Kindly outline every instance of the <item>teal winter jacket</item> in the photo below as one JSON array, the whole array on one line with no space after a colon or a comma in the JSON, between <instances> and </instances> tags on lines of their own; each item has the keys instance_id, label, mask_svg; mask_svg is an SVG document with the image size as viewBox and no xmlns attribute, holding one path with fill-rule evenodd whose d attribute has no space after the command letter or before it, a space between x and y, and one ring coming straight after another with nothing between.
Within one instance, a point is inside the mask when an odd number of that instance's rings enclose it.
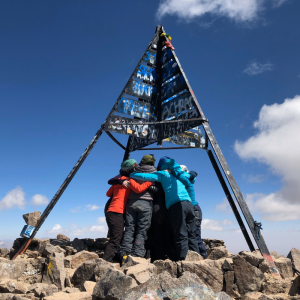
<instances>
[{"instance_id":1,"label":"teal winter jacket","mask_svg":"<svg viewBox=\"0 0 300 300\"><path fill-rule=\"evenodd\" d=\"M191 202L191 199L188 193L184 184L179 180L178 180L166 170L169 169L177 168L177 164L179 166L174 159L168 159L162 166L159 171L152 173L131 173L130 177L137 180L146 181L153 181L161 183L165 193L165 199L167 210L174 204L181 201L186 201L186 200ZM185 177L188 181L190 180Z\"/></svg>"}]
</instances>

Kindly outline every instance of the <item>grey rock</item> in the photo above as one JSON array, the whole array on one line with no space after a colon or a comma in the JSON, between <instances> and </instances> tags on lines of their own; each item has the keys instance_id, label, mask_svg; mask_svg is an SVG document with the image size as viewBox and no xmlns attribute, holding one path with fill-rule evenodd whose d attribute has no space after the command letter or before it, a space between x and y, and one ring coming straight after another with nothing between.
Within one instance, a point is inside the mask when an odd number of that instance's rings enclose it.
<instances>
[{"instance_id":1,"label":"grey rock","mask_svg":"<svg viewBox=\"0 0 300 300\"><path fill-rule=\"evenodd\" d=\"M65 255L66 251L58 246L55 246L51 244L46 244L42 255L45 257L54 253L63 253L61 254Z\"/></svg>"},{"instance_id":2,"label":"grey rock","mask_svg":"<svg viewBox=\"0 0 300 300\"><path fill-rule=\"evenodd\" d=\"M291 289L290 287L289 293L291 296L295 296L300 295L300 275L298 275L292 282Z\"/></svg>"},{"instance_id":3,"label":"grey rock","mask_svg":"<svg viewBox=\"0 0 300 300\"><path fill-rule=\"evenodd\" d=\"M57 239L61 239L65 240L70 241L70 238L63 234L58 234L57 237Z\"/></svg>"},{"instance_id":4,"label":"grey rock","mask_svg":"<svg viewBox=\"0 0 300 300\"><path fill-rule=\"evenodd\" d=\"M28 288L28 291L34 293L35 297L41 297L39 298L52 295L54 293L58 292L58 289L56 285L52 284L38 283L36 283L32 285Z\"/></svg>"},{"instance_id":5,"label":"grey rock","mask_svg":"<svg viewBox=\"0 0 300 300\"><path fill-rule=\"evenodd\" d=\"M76 238L71 242L71 246L76 250L78 251L76 252L84 251L82 250L88 251L88 246L86 244L85 245L83 241L77 238Z\"/></svg>"},{"instance_id":6,"label":"grey rock","mask_svg":"<svg viewBox=\"0 0 300 300\"><path fill-rule=\"evenodd\" d=\"M27 290L28 285L23 283L24 282L19 282L16 280L6 279L2 280L4 279L0 280L0 293L5 293L20 294L24 294L28 291Z\"/></svg>"},{"instance_id":7,"label":"grey rock","mask_svg":"<svg viewBox=\"0 0 300 300\"><path fill-rule=\"evenodd\" d=\"M32 259L34 258L26 259L17 259L13 261L2 258L0 258L0 279L5 279L5 278L22 281L26 283L32 284L41 281L42 271L44 267L45 260L44 258Z\"/></svg>"},{"instance_id":8,"label":"grey rock","mask_svg":"<svg viewBox=\"0 0 300 300\"><path fill-rule=\"evenodd\" d=\"M82 251L77 253L71 257L71 264L73 269L77 269L82 263L89 260L93 260L98 258L98 255L95 253L90 252L86 251Z\"/></svg>"},{"instance_id":9,"label":"grey rock","mask_svg":"<svg viewBox=\"0 0 300 300\"><path fill-rule=\"evenodd\" d=\"M131 277L126 275L122 272L116 269L109 268L103 275L99 281L95 285L92 295L94 299L120 299L125 293L129 291L137 285L136 281Z\"/></svg>"},{"instance_id":10,"label":"grey rock","mask_svg":"<svg viewBox=\"0 0 300 300\"><path fill-rule=\"evenodd\" d=\"M300 271L300 250L296 249L297 248L292 248L287 257L288 258L290 259L295 268L299 271Z\"/></svg>"},{"instance_id":11,"label":"grey rock","mask_svg":"<svg viewBox=\"0 0 300 300\"><path fill-rule=\"evenodd\" d=\"M248 262L252 265L256 267L261 263L265 260L264 259L260 252L256 250L252 252L244 251L240 252L239 255L245 259Z\"/></svg>"},{"instance_id":12,"label":"grey rock","mask_svg":"<svg viewBox=\"0 0 300 300\"><path fill-rule=\"evenodd\" d=\"M169 260L157 260L153 262L157 269L157 274L163 273L164 272L168 272L172 277L176 278L177 276L177 263L172 261L168 259Z\"/></svg>"},{"instance_id":13,"label":"grey rock","mask_svg":"<svg viewBox=\"0 0 300 300\"><path fill-rule=\"evenodd\" d=\"M61 249L62 247L65 251L66 249L66 256L68 256L73 255L77 253L77 249L76 251L73 247L69 246L61 246Z\"/></svg>"},{"instance_id":14,"label":"grey rock","mask_svg":"<svg viewBox=\"0 0 300 300\"><path fill-rule=\"evenodd\" d=\"M41 212L40 211L37 211L29 213L23 215L23 219L24 219L27 225L32 225L30 226L36 227L41 216Z\"/></svg>"},{"instance_id":15,"label":"grey rock","mask_svg":"<svg viewBox=\"0 0 300 300\"><path fill-rule=\"evenodd\" d=\"M264 273L271 274L270 269L268 264L264 259L264 261L260 263L258 267L260 271Z\"/></svg>"},{"instance_id":16,"label":"grey rock","mask_svg":"<svg viewBox=\"0 0 300 300\"><path fill-rule=\"evenodd\" d=\"M47 274L47 276L43 276L43 283L53 284L57 286L59 290L61 290L65 287L65 283L66 273L64 267L64 254L62 253L53 253L49 258L49 262L47 270L46 268Z\"/></svg>"},{"instance_id":17,"label":"grey rock","mask_svg":"<svg viewBox=\"0 0 300 300\"><path fill-rule=\"evenodd\" d=\"M108 238L99 238L95 240L95 242L94 246L99 250L105 250L109 240Z\"/></svg>"},{"instance_id":18,"label":"grey rock","mask_svg":"<svg viewBox=\"0 0 300 300\"><path fill-rule=\"evenodd\" d=\"M56 246L58 246L62 248L66 246L71 246L72 241L71 243L70 241L63 239L50 239L50 244Z\"/></svg>"},{"instance_id":19,"label":"grey rock","mask_svg":"<svg viewBox=\"0 0 300 300\"><path fill-rule=\"evenodd\" d=\"M242 297L242 300L274 300L274 298L269 297L259 292L250 292L246 294Z\"/></svg>"},{"instance_id":20,"label":"grey rock","mask_svg":"<svg viewBox=\"0 0 300 300\"><path fill-rule=\"evenodd\" d=\"M290 278L294 276L294 273L292 267L292 263L290 259L288 258L281 257L279 258L274 260L276 266L279 271L281 276L286 279L286 278Z\"/></svg>"},{"instance_id":21,"label":"grey rock","mask_svg":"<svg viewBox=\"0 0 300 300\"><path fill-rule=\"evenodd\" d=\"M8 256L9 254L9 250L6 248L1 248L0 251L0 257L3 257L4 258Z\"/></svg>"},{"instance_id":22,"label":"grey rock","mask_svg":"<svg viewBox=\"0 0 300 300\"><path fill-rule=\"evenodd\" d=\"M272 256L276 259L277 258L279 258L277 251L271 251L270 254Z\"/></svg>"},{"instance_id":23,"label":"grey rock","mask_svg":"<svg viewBox=\"0 0 300 300\"><path fill-rule=\"evenodd\" d=\"M224 246L224 242L223 240L213 239L203 239L203 241L208 247L209 248L213 248L217 247Z\"/></svg>"},{"instance_id":24,"label":"grey rock","mask_svg":"<svg viewBox=\"0 0 300 300\"><path fill-rule=\"evenodd\" d=\"M215 260L213 260L205 259L205 260L198 262L189 262L181 261L181 271L183 275L186 272L188 272L196 274L202 282L203 282L211 289L215 292L217 293L222 291L223 285L223 273L222 266L223 262Z\"/></svg>"},{"instance_id":25,"label":"grey rock","mask_svg":"<svg viewBox=\"0 0 300 300\"><path fill-rule=\"evenodd\" d=\"M64 288L63 291L63 292L68 293L78 293L81 291L77 288L71 287L66 287L68 288Z\"/></svg>"},{"instance_id":26,"label":"grey rock","mask_svg":"<svg viewBox=\"0 0 300 300\"><path fill-rule=\"evenodd\" d=\"M86 238L87 239L82 239L82 240L86 246L90 247L94 246L95 242L95 240L94 239Z\"/></svg>"},{"instance_id":27,"label":"grey rock","mask_svg":"<svg viewBox=\"0 0 300 300\"><path fill-rule=\"evenodd\" d=\"M233 257L233 259L234 269L236 281L238 288L240 294L243 295L249 292L254 292L259 291L261 290L262 282L264 275L260 270L249 263L242 257L239 255L237 255Z\"/></svg>"},{"instance_id":28,"label":"grey rock","mask_svg":"<svg viewBox=\"0 0 300 300\"><path fill-rule=\"evenodd\" d=\"M240 294L239 294L237 286L234 282L234 273L233 271L229 271L224 274L225 284L225 290L228 295L234 298L240 298Z\"/></svg>"},{"instance_id":29,"label":"grey rock","mask_svg":"<svg viewBox=\"0 0 300 300\"><path fill-rule=\"evenodd\" d=\"M180 278L173 278L169 273L165 272L158 275L152 276L150 280L145 283L138 286L129 291L122 296L121 300L149 299L149 298L158 300L169 299L193 300L197 299L210 300L216 299L223 300L227 300L232 299L227 295L223 292L215 293L204 284L196 275L189 272L185 272Z\"/></svg>"},{"instance_id":30,"label":"grey rock","mask_svg":"<svg viewBox=\"0 0 300 300\"><path fill-rule=\"evenodd\" d=\"M199 261L203 260L203 257L199 254L196 252L189 250L188 251L188 252L186 256L185 261Z\"/></svg>"},{"instance_id":31,"label":"grey rock","mask_svg":"<svg viewBox=\"0 0 300 300\"><path fill-rule=\"evenodd\" d=\"M270 274L265 274L264 276L264 280L263 280L261 289L260 291L264 294L268 295L287 294L291 288L292 284L291 279L286 279L276 278Z\"/></svg>"},{"instance_id":32,"label":"grey rock","mask_svg":"<svg viewBox=\"0 0 300 300\"><path fill-rule=\"evenodd\" d=\"M64 267L67 268L72 268L72 256L66 256L64 259Z\"/></svg>"},{"instance_id":33,"label":"grey rock","mask_svg":"<svg viewBox=\"0 0 300 300\"><path fill-rule=\"evenodd\" d=\"M224 272L229 271L233 271L233 268L230 262L229 263L229 259L225 259L223 265L222 264L222 269Z\"/></svg>"},{"instance_id":34,"label":"grey rock","mask_svg":"<svg viewBox=\"0 0 300 300\"><path fill-rule=\"evenodd\" d=\"M78 288L82 291L84 291L84 282L87 281L95 281L99 280L106 271L107 269L112 267L112 265L104 260L100 258L98 258L93 260L87 261L83 263L77 268L72 277L72 282L74 286Z\"/></svg>"},{"instance_id":35,"label":"grey rock","mask_svg":"<svg viewBox=\"0 0 300 300\"><path fill-rule=\"evenodd\" d=\"M207 259L216 260L223 258L229 257L229 253L225 246L220 246L212 249L211 250L209 253L209 256L208 254Z\"/></svg>"}]
</instances>

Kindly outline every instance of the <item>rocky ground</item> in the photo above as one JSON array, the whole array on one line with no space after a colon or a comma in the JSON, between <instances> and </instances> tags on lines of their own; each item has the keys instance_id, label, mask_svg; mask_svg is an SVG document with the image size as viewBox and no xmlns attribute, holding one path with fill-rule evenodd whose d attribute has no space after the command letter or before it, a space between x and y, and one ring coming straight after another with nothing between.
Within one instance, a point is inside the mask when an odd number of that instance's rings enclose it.
<instances>
[{"instance_id":1,"label":"rocky ground","mask_svg":"<svg viewBox=\"0 0 300 300\"><path fill-rule=\"evenodd\" d=\"M205 240L209 255L205 261L199 254L189 251L186 261L174 262L169 260L152 262L141 258L129 257L128 261L122 269L118 263L108 263L101 258L108 240L103 238L95 239L76 239L72 241L67 237L61 234L55 239L46 240L34 239L26 252L13 261L10 260L23 241L22 238L15 240L13 246L10 250L4 248L0 249L0 300L92 300L108 299L112 300L125 299L162 299L167 300L176 299L180 300L197 299L224 299L263 300L300 299L300 276L294 273L291 262L300 271L300 250L292 249L287 258L283 256L278 256L276 252L271 252L280 273L280 279L272 276L266 263L258 250L251 252L243 251L236 255L229 253L222 240Z\"/></svg>"}]
</instances>

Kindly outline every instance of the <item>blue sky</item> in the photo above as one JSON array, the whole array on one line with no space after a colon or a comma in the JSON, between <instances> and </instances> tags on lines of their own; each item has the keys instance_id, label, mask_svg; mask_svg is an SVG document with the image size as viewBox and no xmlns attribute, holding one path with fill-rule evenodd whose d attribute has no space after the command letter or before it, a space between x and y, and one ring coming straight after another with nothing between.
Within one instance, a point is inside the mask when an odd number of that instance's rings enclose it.
<instances>
[{"instance_id":1,"label":"blue sky","mask_svg":"<svg viewBox=\"0 0 300 300\"><path fill-rule=\"evenodd\" d=\"M240 1L214 0L208 5L201 0L125 1L34 1L15 1L0 2L0 106L0 221L1 227L0 240L17 238L24 224L21 214L36 210L43 211L105 119L153 35L157 24L161 24L172 37L172 44L200 104L207 118L232 172L252 211L255 219L263 222L263 234L270 249L286 255L292 247L300 248L300 202L299 198L300 138L298 132L300 116L300 48L300 21L298 15L300 3L294 0L278 1L250 0ZM117 174L124 152L104 134L100 139L38 233L38 237L51 237L62 231L72 238L99 237L106 235L103 208L106 201L107 180ZM156 151L156 157L168 155L199 173L196 185L196 195L203 212L203 238L223 238L230 251L237 252L247 248L234 217L224 200L225 196L204 150ZM131 157L139 161L146 151L132 152ZM127 136L116 135L126 145Z\"/></svg>"}]
</instances>

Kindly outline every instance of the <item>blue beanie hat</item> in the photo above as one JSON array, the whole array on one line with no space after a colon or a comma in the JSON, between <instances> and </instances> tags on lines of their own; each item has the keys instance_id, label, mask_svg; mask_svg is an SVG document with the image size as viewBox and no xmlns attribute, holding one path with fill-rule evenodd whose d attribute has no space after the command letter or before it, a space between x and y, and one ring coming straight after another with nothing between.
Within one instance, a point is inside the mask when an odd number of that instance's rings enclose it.
<instances>
[{"instance_id":1,"label":"blue beanie hat","mask_svg":"<svg viewBox=\"0 0 300 300\"><path fill-rule=\"evenodd\" d=\"M132 167L136 162L137 164L136 160L132 159L128 159L126 160L121 163L121 168L124 167Z\"/></svg>"},{"instance_id":2,"label":"blue beanie hat","mask_svg":"<svg viewBox=\"0 0 300 300\"><path fill-rule=\"evenodd\" d=\"M160 170L164 163L169 159L172 159L169 157L165 156L161 158L160 159L158 163L157 169Z\"/></svg>"}]
</instances>

